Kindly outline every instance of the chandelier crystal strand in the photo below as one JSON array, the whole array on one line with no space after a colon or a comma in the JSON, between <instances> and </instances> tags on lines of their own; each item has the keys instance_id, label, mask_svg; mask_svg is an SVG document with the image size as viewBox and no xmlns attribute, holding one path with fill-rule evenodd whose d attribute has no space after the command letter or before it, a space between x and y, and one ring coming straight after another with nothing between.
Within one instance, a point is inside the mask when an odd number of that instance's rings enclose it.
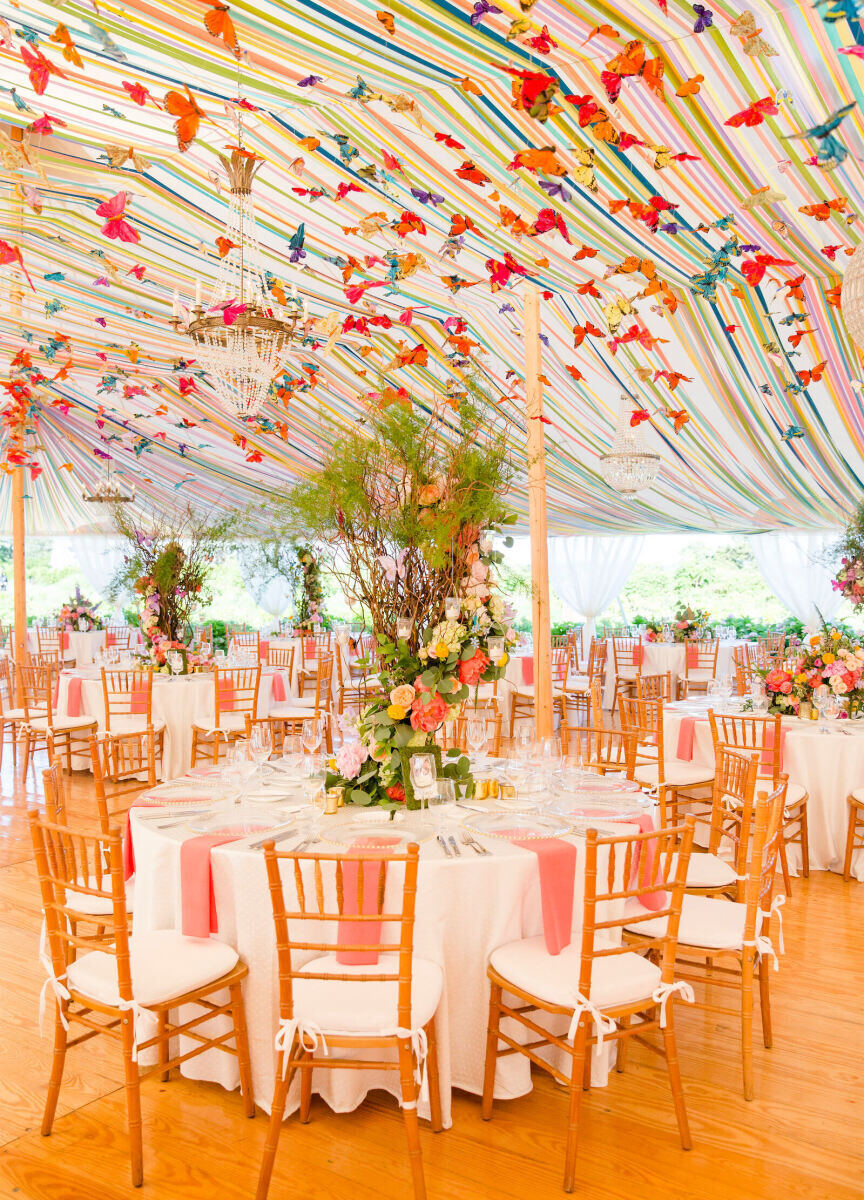
<instances>
[{"instance_id":1,"label":"chandelier crystal strand","mask_svg":"<svg viewBox=\"0 0 864 1200\"><path fill-rule=\"evenodd\" d=\"M655 483L661 464L660 456L648 450L639 428L630 426L631 403L628 397L622 395L615 434L609 452L600 456L599 468L604 481L617 491L625 495L631 495Z\"/></svg>"}]
</instances>

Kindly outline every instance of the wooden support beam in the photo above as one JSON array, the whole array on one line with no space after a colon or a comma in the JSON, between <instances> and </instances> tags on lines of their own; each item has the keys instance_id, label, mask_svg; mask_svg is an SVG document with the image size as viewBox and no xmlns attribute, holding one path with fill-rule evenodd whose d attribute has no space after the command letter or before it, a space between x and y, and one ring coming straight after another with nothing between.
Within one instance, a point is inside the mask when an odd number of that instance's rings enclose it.
<instances>
[{"instance_id":1,"label":"wooden support beam","mask_svg":"<svg viewBox=\"0 0 864 1200\"><path fill-rule=\"evenodd\" d=\"M13 544L14 643L14 656L17 663L27 662L26 544L25 496L26 482L26 466L16 466L12 473L12 494L11 509ZM22 324L23 308L23 274L19 263L15 263L10 273L10 314L12 327ZM24 203L21 194L13 192L11 199L13 226L23 235L24 215ZM10 127L11 140L20 142L23 138L21 128Z\"/></svg>"},{"instance_id":2,"label":"wooden support beam","mask_svg":"<svg viewBox=\"0 0 864 1200\"><path fill-rule=\"evenodd\" d=\"M552 682L548 561L545 444L545 427L542 419L542 406L540 320L540 295L536 286L526 282L524 287L523 327L525 361L529 519L532 589L532 621L534 652L535 735L539 739L552 736L554 729Z\"/></svg>"}]
</instances>

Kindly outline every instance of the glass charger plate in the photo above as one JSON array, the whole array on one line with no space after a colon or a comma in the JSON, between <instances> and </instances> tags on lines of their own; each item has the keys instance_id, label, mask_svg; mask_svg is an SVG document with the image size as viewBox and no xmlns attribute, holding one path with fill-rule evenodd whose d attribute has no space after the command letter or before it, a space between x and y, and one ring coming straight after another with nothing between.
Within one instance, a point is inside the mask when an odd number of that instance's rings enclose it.
<instances>
[{"instance_id":1,"label":"glass charger plate","mask_svg":"<svg viewBox=\"0 0 864 1200\"><path fill-rule=\"evenodd\" d=\"M299 782L295 783L288 779L268 781L263 784L259 783L249 788L246 793L246 799L259 803L279 803L289 799L305 798L303 792L303 784Z\"/></svg>"},{"instance_id":2,"label":"glass charger plate","mask_svg":"<svg viewBox=\"0 0 864 1200\"><path fill-rule=\"evenodd\" d=\"M635 793L641 791L641 785L636 781L627 779L615 774L605 776L601 775L591 774L569 778L565 774L562 778L562 785L568 792L589 794L620 793Z\"/></svg>"},{"instance_id":3,"label":"glass charger plate","mask_svg":"<svg viewBox=\"0 0 864 1200\"><path fill-rule=\"evenodd\" d=\"M207 816L191 817L186 826L194 833L207 834L223 834L240 838L259 832L263 834L276 827L289 824L296 818L291 814L278 814L244 806L237 806L228 811L215 812Z\"/></svg>"},{"instance_id":4,"label":"glass charger plate","mask_svg":"<svg viewBox=\"0 0 864 1200\"><path fill-rule=\"evenodd\" d=\"M549 805L549 811L580 822L595 816L599 819L614 820L638 819L646 809L642 806L634 803L632 793L621 793L619 797L609 794L599 795L594 797L587 795L571 795L558 798Z\"/></svg>"},{"instance_id":5,"label":"glass charger plate","mask_svg":"<svg viewBox=\"0 0 864 1200\"><path fill-rule=\"evenodd\" d=\"M353 820L336 822L326 816L322 818L321 835L324 840L344 844L360 839L397 838L402 845L413 842L420 843L430 840L434 833L432 826L423 822L407 824L361 822Z\"/></svg>"},{"instance_id":6,"label":"glass charger plate","mask_svg":"<svg viewBox=\"0 0 864 1200\"><path fill-rule=\"evenodd\" d=\"M158 784L151 790L151 794L158 795L169 795L176 796L183 793L195 794L204 791L227 790L220 776L191 776L168 781Z\"/></svg>"},{"instance_id":7,"label":"glass charger plate","mask_svg":"<svg viewBox=\"0 0 864 1200\"><path fill-rule=\"evenodd\" d=\"M486 837L492 837L510 840L528 840L561 837L569 831L569 823L558 816L548 816L543 814L511 813L496 813L472 814L463 821L464 828L471 832Z\"/></svg>"}]
</instances>

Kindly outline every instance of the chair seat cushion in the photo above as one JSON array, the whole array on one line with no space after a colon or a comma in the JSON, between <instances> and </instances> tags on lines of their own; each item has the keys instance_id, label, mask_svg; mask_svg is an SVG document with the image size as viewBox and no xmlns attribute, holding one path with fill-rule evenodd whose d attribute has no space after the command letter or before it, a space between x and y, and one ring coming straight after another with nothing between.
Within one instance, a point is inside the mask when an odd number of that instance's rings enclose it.
<instances>
[{"instance_id":1,"label":"chair seat cushion","mask_svg":"<svg viewBox=\"0 0 864 1200\"><path fill-rule=\"evenodd\" d=\"M680 945L696 946L711 949L739 949L743 940L746 911L746 904L701 896L685 894L679 928L678 940ZM626 927L641 936L660 937L664 935L667 917L660 917ZM639 906L638 911L646 911Z\"/></svg>"},{"instance_id":2,"label":"chair seat cushion","mask_svg":"<svg viewBox=\"0 0 864 1200\"><path fill-rule=\"evenodd\" d=\"M801 801L809 797L806 790L802 785L789 782L787 786L785 805L786 810L797 807ZM774 790L773 778L757 776L756 783L756 794L767 789Z\"/></svg>"},{"instance_id":3,"label":"chair seat cushion","mask_svg":"<svg viewBox=\"0 0 864 1200\"><path fill-rule=\"evenodd\" d=\"M146 1006L159 1004L215 981L234 968L240 956L233 947L217 940L192 938L175 931L165 930L131 934L130 939L130 961L133 995L137 1003ZM70 989L105 1004L117 1004L119 997L115 956L100 950L83 955L68 967L67 980Z\"/></svg>"},{"instance_id":4,"label":"chair seat cushion","mask_svg":"<svg viewBox=\"0 0 864 1200\"><path fill-rule=\"evenodd\" d=\"M730 863L711 853L693 853L689 860L685 886L692 888L723 887L734 883L736 878L734 869ZM677 871L677 853L672 858L671 870L673 878Z\"/></svg>"},{"instance_id":5,"label":"chair seat cushion","mask_svg":"<svg viewBox=\"0 0 864 1200\"><path fill-rule=\"evenodd\" d=\"M693 786L713 782L714 772L710 766L667 760L664 765L664 778L667 785L675 787ZM642 785L651 786L658 784L659 774L658 764L644 764L635 768L634 777Z\"/></svg>"},{"instance_id":6,"label":"chair seat cushion","mask_svg":"<svg viewBox=\"0 0 864 1200\"><path fill-rule=\"evenodd\" d=\"M505 944L492 952L489 963L500 975L521 989L549 1003L572 1006L580 974L581 946L578 941L567 946L555 957L546 950L545 939L542 935ZM598 1008L612 1008L650 997L661 981L661 970L654 964L635 952L595 959L593 964L590 999Z\"/></svg>"},{"instance_id":7,"label":"chair seat cushion","mask_svg":"<svg viewBox=\"0 0 864 1200\"><path fill-rule=\"evenodd\" d=\"M146 714L117 714L111 716L111 734L142 733L146 731L147 725ZM165 729L165 720L151 716L151 725L155 733Z\"/></svg>"},{"instance_id":8,"label":"chair seat cushion","mask_svg":"<svg viewBox=\"0 0 864 1200\"><path fill-rule=\"evenodd\" d=\"M8 720L24 720L27 714L23 708L11 708L4 711L2 716ZM34 714L40 712L40 711L44 713L44 710L32 710Z\"/></svg>"},{"instance_id":9,"label":"chair seat cushion","mask_svg":"<svg viewBox=\"0 0 864 1200\"><path fill-rule=\"evenodd\" d=\"M220 714L219 721L219 729L224 732L241 732L245 730L245 724L246 712L227 711ZM214 723L206 723L202 721L194 721L192 728L198 731L208 733L213 731Z\"/></svg>"},{"instance_id":10,"label":"chair seat cushion","mask_svg":"<svg viewBox=\"0 0 864 1200\"><path fill-rule=\"evenodd\" d=\"M54 715L52 719L52 727L55 732L60 731L64 732L78 730L96 729L97 722L95 717L84 715L77 717ZM36 731L48 731L48 718L45 716L32 718L28 722L30 728Z\"/></svg>"},{"instance_id":11,"label":"chair seat cushion","mask_svg":"<svg viewBox=\"0 0 864 1200\"><path fill-rule=\"evenodd\" d=\"M514 698L533 701L535 697L535 685L530 685L520 684L516 689L514 693ZM553 696L560 696L564 694L562 686L558 683L553 683L552 690ZM470 693L473 695L473 688Z\"/></svg>"},{"instance_id":12,"label":"chair seat cushion","mask_svg":"<svg viewBox=\"0 0 864 1200\"><path fill-rule=\"evenodd\" d=\"M398 973L398 954L382 953L376 965L342 964L334 953L314 959L302 967L293 987L295 1017L302 1022L312 1023L324 1032L370 1034L383 1030L389 1031L398 1026L398 983L394 981L369 982L337 980L302 979L303 972L365 976L377 972ZM413 960L411 1028L415 1030L426 1025L435 1014L443 988L443 974L438 964L416 956Z\"/></svg>"},{"instance_id":13,"label":"chair seat cushion","mask_svg":"<svg viewBox=\"0 0 864 1200\"><path fill-rule=\"evenodd\" d=\"M104 915L110 917L113 913L113 903L111 899L100 896L94 896L76 891L68 888L66 894L67 903L81 913L99 916ZM134 889L135 881L134 877L126 882L125 887L127 912L134 912ZM88 880L88 887L106 886L104 878L102 884L97 883L95 876L90 876Z\"/></svg>"},{"instance_id":14,"label":"chair seat cushion","mask_svg":"<svg viewBox=\"0 0 864 1200\"><path fill-rule=\"evenodd\" d=\"M268 716L286 719L312 719L316 714L314 703L314 697L310 697L310 705L304 705L303 698L295 699L289 702L272 706L268 712Z\"/></svg>"}]
</instances>

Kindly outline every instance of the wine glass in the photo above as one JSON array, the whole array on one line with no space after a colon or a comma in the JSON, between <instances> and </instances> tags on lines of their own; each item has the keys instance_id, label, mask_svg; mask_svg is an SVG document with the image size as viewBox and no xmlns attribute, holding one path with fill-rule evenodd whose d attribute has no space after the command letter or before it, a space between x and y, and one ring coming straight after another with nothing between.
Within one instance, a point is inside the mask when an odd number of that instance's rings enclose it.
<instances>
[{"instance_id":1,"label":"wine glass","mask_svg":"<svg viewBox=\"0 0 864 1200\"><path fill-rule=\"evenodd\" d=\"M256 765L259 769L269 758L272 752L273 746L272 732L269 723L259 723L252 726L251 734L251 748Z\"/></svg>"},{"instance_id":2,"label":"wine glass","mask_svg":"<svg viewBox=\"0 0 864 1200\"><path fill-rule=\"evenodd\" d=\"M309 756L309 774L311 775L315 768L315 754L321 744L322 736L319 720L313 718L304 720L302 727L302 744Z\"/></svg>"},{"instance_id":3,"label":"wine glass","mask_svg":"<svg viewBox=\"0 0 864 1200\"><path fill-rule=\"evenodd\" d=\"M521 758L528 758L533 740L533 733L530 724L523 722L518 730L517 741L519 752Z\"/></svg>"},{"instance_id":4,"label":"wine glass","mask_svg":"<svg viewBox=\"0 0 864 1200\"><path fill-rule=\"evenodd\" d=\"M326 809L326 791L323 778L317 774L311 774L307 779L305 787L305 796L310 808L308 819L308 831L311 841L320 841L321 823L321 818Z\"/></svg>"},{"instance_id":5,"label":"wine glass","mask_svg":"<svg viewBox=\"0 0 864 1200\"><path fill-rule=\"evenodd\" d=\"M759 714L766 712L769 706L769 699L764 682L759 680L752 683L752 705L753 711Z\"/></svg>"},{"instance_id":6,"label":"wine glass","mask_svg":"<svg viewBox=\"0 0 864 1200\"><path fill-rule=\"evenodd\" d=\"M168 653L167 658L172 675L179 674L182 669L182 656L177 650L173 650Z\"/></svg>"},{"instance_id":7,"label":"wine glass","mask_svg":"<svg viewBox=\"0 0 864 1200\"><path fill-rule=\"evenodd\" d=\"M466 740L469 747L478 757L486 745L488 740L488 734L487 725L485 717L473 717L467 720L466 729Z\"/></svg>"},{"instance_id":8,"label":"wine glass","mask_svg":"<svg viewBox=\"0 0 864 1200\"><path fill-rule=\"evenodd\" d=\"M287 734L283 736L282 751L282 762L284 766L293 771L302 766L304 754L302 738L295 734Z\"/></svg>"},{"instance_id":9,"label":"wine glass","mask_svg":"<svg viewBox=\"0 0 864 1200\"><path fill-rule=\"evenodd\" d=\"M820 720L824 717L829 701L830 695L827 685L823 684L814 688L812 696L812 702L818 713ZM823 727L822 732L826 732Z\"/></svg>"}]
</instances>

